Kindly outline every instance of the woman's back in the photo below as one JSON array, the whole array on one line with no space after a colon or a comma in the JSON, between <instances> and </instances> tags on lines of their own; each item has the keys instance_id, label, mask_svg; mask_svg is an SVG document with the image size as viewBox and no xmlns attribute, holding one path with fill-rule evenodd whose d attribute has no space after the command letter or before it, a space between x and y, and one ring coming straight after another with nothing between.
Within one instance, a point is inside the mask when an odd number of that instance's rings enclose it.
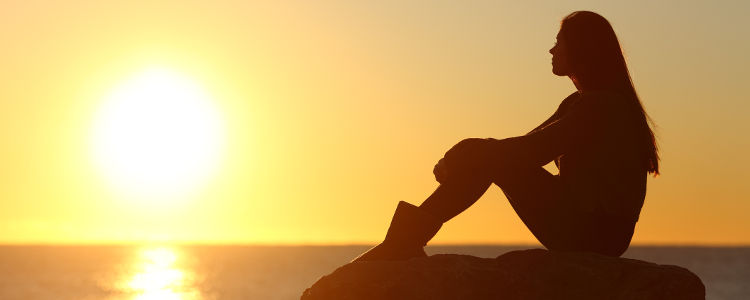
<instances>
[{"instance_id":1,"label":"woman's back","mask_svg":"<svg viewBox=\"0 0 750 300\"><path fill-rule=\"evenodd\" d=\"M613 92L605 91L583 92L579 97L584 99L574 99L567 111L576 110L578 105L586 105L595 109L586 113L597 114L596 122L590 127L583 129L590 132L586 134L590 140L582 143L560 156L557 161L561 179L566 189L566 199L574 203L579 211L586 213L602 213L637 221L645 197L647 172L643 165L646 158L642 153L643 133L639 124L638 112L626 96ZM596 105L590 105L581 101L597 101Z\"/></svg>"}]
</instances>

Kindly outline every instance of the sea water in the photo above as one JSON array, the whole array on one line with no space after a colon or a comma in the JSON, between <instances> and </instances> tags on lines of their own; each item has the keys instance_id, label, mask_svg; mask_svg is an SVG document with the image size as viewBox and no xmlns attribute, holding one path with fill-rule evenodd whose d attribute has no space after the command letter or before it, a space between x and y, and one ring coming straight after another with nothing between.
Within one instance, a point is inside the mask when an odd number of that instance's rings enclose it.
<instances>
[{"instance_id":1,"label":"sea water","mask_svg":"<svg viewBox=\"0 0 750 300\"><path fill-rule=\"evenodd\" d=\"M157 299L161 300L266 299L299 299L303 291L322 276L328 274L366 250L369 246L197 246L152 245L148 246L0 246L0 300L71 299ZM706 286L707 299L750 299L750 247L673 247L633 246L622 256L656 263L677 265L687 268L699 276ZM482 257L495 257L508 251L540 247L533 245L507 245L503 246L431 246L426 249L428 254L447 253L467 254Z\"/></svg>"}]
</instances>

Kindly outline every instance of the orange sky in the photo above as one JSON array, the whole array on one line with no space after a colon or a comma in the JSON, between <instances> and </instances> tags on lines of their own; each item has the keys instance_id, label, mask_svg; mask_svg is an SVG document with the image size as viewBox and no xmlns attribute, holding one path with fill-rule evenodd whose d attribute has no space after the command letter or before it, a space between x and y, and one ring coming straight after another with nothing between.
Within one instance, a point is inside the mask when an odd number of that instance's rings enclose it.
<instances>
[{"instance_id":1,"label":"orange sky","mask_svg":"<svg viewBox=\"0 0 750 300\"><path fill-rule=\"evenodd\" d=\"M750 21L744 16L749 4L732 1L720 2L650 1L604 4L594 1L531 1L519 3L432 1L300 1L252 5L241 1L124 1L23 1L5 5L0 14L0 142L0 243L95 243L164 241L210 243L371 243L381 240L399 199L419 204L437 185L431 173L433 165L453 144L466 137L505 137L523 134L547 118L573 87L569 80L552 75L549 54L561 17L577 9L595 10L609 19L620 37L638 93L656 124L663 159L661 177L649 179L648 193L633 244L750 244L750 180L745 163L750 152L748 84ZM209 93L226 126L226 145L216 171L190 194L156 200L117 192L92 163L91 136L97 112L109 93L122 82L152 66L166 68L190 78ZM433 243L536 243L497 187L493 186L477 204L444 226Z\"/></svg>"}]
</instances>

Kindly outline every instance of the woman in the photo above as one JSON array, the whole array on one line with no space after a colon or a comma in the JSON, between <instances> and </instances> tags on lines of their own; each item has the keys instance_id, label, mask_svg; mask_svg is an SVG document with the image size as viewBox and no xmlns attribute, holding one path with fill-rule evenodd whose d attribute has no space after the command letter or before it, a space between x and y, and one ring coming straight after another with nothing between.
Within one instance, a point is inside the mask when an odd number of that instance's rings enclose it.
<instances>
[{"instance_id":1,"label":"woman","mask_svg":"<svg viewBox=\"0 0 750 300\"><path fill-rule=\"evenodd\" d=\"M403 201L399 203L384 242L358 257L355 261L404 259L426 255L422 248L437 232L442 224L468 208L494 183L500 187L521 219L539 241L550 250L594 252L615 257L622 255L629 245L645 198L647 174L659 175L659 158L654 136L646 114L635 91L615 33L607 20L598 14L587 11L577 11L564 18L554 47L549 51L552 55L552 72L559 76L569 76L578 91L566 97L551 117L526 135L499 140L471 138L463 140L450 149L437 164L433 172L440 185L418 208ZM552 161L558 166L559 174L554 176L541 167Z\"/></svg>"}]
</instances>

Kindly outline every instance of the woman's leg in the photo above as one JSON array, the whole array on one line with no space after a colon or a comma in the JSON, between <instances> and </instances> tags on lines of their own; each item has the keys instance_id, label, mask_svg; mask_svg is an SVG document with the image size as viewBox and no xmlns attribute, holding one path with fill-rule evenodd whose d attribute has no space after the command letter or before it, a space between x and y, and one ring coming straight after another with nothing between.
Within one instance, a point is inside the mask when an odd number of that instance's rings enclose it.
<instances>
[{"instance_id":1,"label":"woman's leg","mask_svg":"<svg viewBox=\"0 0 750 300\"><path fill-rule=\"evenodd\" d=\"M440 186L421 204L420 208L444 222L453 218L475 203L486 191L492 183L498 185L519 217L531 232L547 249L569 251L590 251L612 256L619 256L627 249L633 233L634 223L629 223L612 216L583 214L574 207L574 199L567 194L558 176L553 175L541 167L497 170L488 173L465 170Z\"/></svg>"},{"instance_id":2,"label":"woman's leg","mask_svg":"<svg viewBox=\"0 0 750 300\"><path fill-rule=\"evenodd\" d=\"M439 186L418 208L404 203L399 204L384 242L363 254L354 261L395 259L405 259L410 257L425 256L422 248L434 235L439 229L442 223L451 219L475 203L486 191L492 183L497 184L505 194L513 208L535 237L549 250L592 251L614 256L620 256L631 239L629 235L624 249L621 242L623 234L614 234L607 226L608 220L599 216L592 218L576 212L558 176L554 176L539 166L535 168L510 168L489 172L473 170L452 170L452 178ZM627 227L619 231L627 231Z\"/></svg>"},{"instance_id":3,"label":"woman's leg","mask_svg":"<svg viewBox=\"0 0 750 300\"><path fill-rule=\"evenodd\" d=\"M513 208L530 231L547 249L569 251L588 251L616 257L621 255L627 248L632 237L635 223L616 216L610 216L599 213L595 214L586 214L581 212L575 207L574 198L565 192L565 189L558 176L554 176L542 168L532 168L515 171L511 173L505 172L496 172L493 178L493 182L500 186Z\"/></svg>"},{"instance_id":4,"label":"woman's leg","mask_svg":"<svg viewBox=\"0 0 750 300\"><path fill-rule=\"evenodd\" d=\"M497 184L502 190L516 212L524 223L543 245L548 248L570 248L568 235L562 198L562 187L557 176L551 174L539 166L539 168L495 170L488 172L465 171L439 186L419 207L445 222L453 218L475 203L486 191L492 183ZM567 215L570 219L566 222L571 222L577 219L572 215Z\"/></svg>"},{"instance_id":5,"label":"woman's leg","mask_svg":"<svg viewBox=\"0 0 750 300\"><path fill-rule=\"evenodd\" d=\"M462 212L475 203L486 191L493 182L488 176L466 175L440 185L419 207L437 218L442 222L446 222Z\"/></svg>"},{"instance_id":6,"label":"woman's leg","mask_svg":"<svg viewBox=\"0 0 750 300\"><path fill-rule=\"evenodd\" d=\"M419 208L405 202L400 202L394 215L384 241L380 244L362 254L353 261L384 260L403 259L426 256L423 248L426 244L438 231L444 222L450 219L472 205L487 189L492 184L489 176L464 175L455 177L449 183L441 184L425 202Z\"/></svg>"},{"instance_id":7,"label":"woman's leg","mask_svg":"<svg viewBox=\"0 0 750 300\"><path fill-rule=\"evenodd\" d=\"M550 250L578 250L579 240L574 233L582 220L572 207L572 201L566 201L563 185L558 176L553 175L540 166L535 168L521 168L508 172L498 171L493 173L492 182L499 186L518 216L540 243Z\"/></svg>"}]
</instances>

